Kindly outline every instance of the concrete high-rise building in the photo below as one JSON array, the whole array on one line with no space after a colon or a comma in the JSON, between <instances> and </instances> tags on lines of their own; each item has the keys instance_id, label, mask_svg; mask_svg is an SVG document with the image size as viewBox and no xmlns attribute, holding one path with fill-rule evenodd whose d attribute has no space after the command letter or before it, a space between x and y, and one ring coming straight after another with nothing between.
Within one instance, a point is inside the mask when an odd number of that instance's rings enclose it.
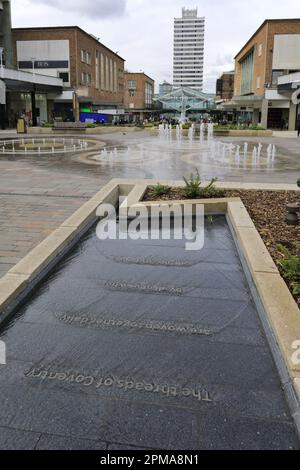
<instances>
[{"instance_id":1,"label":"concrete high-rise building","mask_svg":"<svg viewBox=\"0 0 300 470\"><path fill-rule=\"evenodd\" d=\"M164 83L159 84L159 95L162 96L171 93L173 90L173 85L169 83L166 81L162 82Z\"/></svg>"},{"instance_id":2,"label":"concrete high-rise building","mask_svg":"<svg viewBox=\"0 0 300 470\"><path fill-rule=\"evenodd\" d=\"M174 18L174 49L173 72L173 80L174 88L185 87L189 87L201 91L203 90L203 77L204 55L205 17L198 17L198 9L191 10L182 8L182 18Z\"/></svg>"}]
</instances>

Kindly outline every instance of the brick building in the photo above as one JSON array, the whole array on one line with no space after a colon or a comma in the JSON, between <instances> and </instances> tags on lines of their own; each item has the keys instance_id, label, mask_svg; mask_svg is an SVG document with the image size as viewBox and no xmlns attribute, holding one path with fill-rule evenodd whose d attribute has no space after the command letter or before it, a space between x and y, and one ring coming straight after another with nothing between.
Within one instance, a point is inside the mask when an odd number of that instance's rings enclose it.
<instances>
[{"instance_id":1,"label":"brick building","mask_svg":"<svg viewBox=\"0 0 300 470\"><path fill-rule=\"evenodd\" d=\"M234 96L231 104L239 115L240 119L249 120L255 123L261 122L264 127L273 128L287 128L291 130L295 130L297 111L297 107L291 100L291 96L287 93L283 93L278 82L282 83L284 76L300 71L300 19L280 19L276 20L266 20L242 48L235 58L235 75Z\"/></svg>"},{"instance_id":2,"label":"brick building","mask_svg":"<svg viewBox=\"0 0 300 470\"><path fill-rule=\"evenodd\" d=\"M234 71L229 71L231 72L224 72L221 77L217 80L216 89L216 95L222 100L231 100L233 96L234 92Z\"/></svg>"},{"instance_id":3,"label":"brick building","mask_svg":"<svg viewBox=\"0 0 300 470\"><path fill-rule=\"evenodd\" d=\"M130 121L142 121L151 115L153 106L153 101L155 82L150 77L143 73L131 73L125 72L124 77L124 104L125 110Z\"/></svg>"},{"instance_id":4,"label":"brick building","mask_svg":"<svg viewBox=\"0 0 300 470\"><path fill-rule=\"evenodd\" d=\"M23 28L13 29L14 61L20 70L33 72L38 74L61 78L64 84L64 89L61 94L44 97L44 108L47 108L47 115L61 116L65 118L74 118L78 120L82 111L90 114L99 113L99 121L103 114L112 116L123 113L124 83L124 59L99 42L99 40L78 27L69 27Z\"/></svg>"}]
</instances>

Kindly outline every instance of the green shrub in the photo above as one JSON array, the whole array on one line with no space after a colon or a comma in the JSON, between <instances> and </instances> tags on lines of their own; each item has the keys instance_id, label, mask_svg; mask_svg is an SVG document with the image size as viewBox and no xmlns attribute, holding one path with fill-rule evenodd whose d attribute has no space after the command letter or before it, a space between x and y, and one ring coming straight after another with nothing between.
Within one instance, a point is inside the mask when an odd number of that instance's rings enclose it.
<instances>
[{"instance_id":1,"label":"green shrub","mask_svg":"<svg viewBox=\"0 0 300 470\"><path fill-rule=\"evenodd\" d=\"M156 197L160 197L169 194L172 188L168 186L164 185L162 185L159 183L156 184L158 185L152 186L149 189L151 193L152 196Z\"/></svg>"},{"instance_id":2,"label":"green shrub","mask_svg":"<svg viewBox=\"0 0 300 470\"><path fill-rule=\"evenodd\" d=\"M278 246L280 252L283 254L283 259L278 260L278 263L281 267L283 271L283 276L292 283L293 291L293 295L300 295L300 256L299 258L300 250L300 245L296 247L298 255L292 255L288 249L282 245Z\"/></svg>"},{"instance_id":3,"label":"green shrub","mask_svg":"<svg viewBox=\"0 0 300 470\"><path fill-rule=\"evenodd\" d=\"M52 128L53 127L53 123L46 122L44 123L43 123L42 127L47 128Z\"/></svg>"},{"instance_id":4,"label":"green shrub","mask_svg":"<svg viewBox=\"0 0 300 470\"><path fill-rule=\"evenodd\" d=\"M202 182L198 169L195 174L191 174L189 178L184 178L185 185L184 192L185 197L189 199L205 198L220 197L224 197L224 192L214 187L217 180L217 178L213 178L209 184L209 185L205 187L201 187Z\"/></svg>"},{"instance_id":5,"label":"green shrub","mask_svg":"<svg viewBox=\"0 0 300 470\"><path fill-rule=\"evenodd\" d=\"M249 126L246 124L242 124L238 125L234 124L228 124L226 125L218 125L214 127L214 129L216 132L221 131L240 130L251 130L262 131L266 130L263 126L259 125L254 125L254 124Z\"/></svg>"},{"instance_id":6,"label":"green shrub","mask_svg":"<svg viewBox=\"0 0 300 470\"><path fill-rule=\"evenodd\" d=\"M85 126L88 128L95 128L98 126L95 124L89 123Z\"/></svg>"}]
</instances>

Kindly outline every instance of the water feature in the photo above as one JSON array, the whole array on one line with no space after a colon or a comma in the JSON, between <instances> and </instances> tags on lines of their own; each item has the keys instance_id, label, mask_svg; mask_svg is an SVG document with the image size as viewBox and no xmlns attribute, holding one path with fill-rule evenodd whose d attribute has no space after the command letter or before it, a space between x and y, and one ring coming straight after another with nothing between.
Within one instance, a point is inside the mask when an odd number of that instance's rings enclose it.
<instances>
[{"instance_id":1,"label":"water feature","mask_svg":"<svg viewBox=\"0 0 300 470\"><path fill-rule=\"evenodd\" d=\"M191 142L194 138L195 133L195 129L194 124L192 124L188 131L188 137L190 141L191 139Z\"/></svg>"},{"instance_id":2,"label":"water feature","mask_svg":"<svg viewBox=\"0 0 300 470\"><path fill-rule=\"evenodd\" d=\"M186 252L184 241L159 239L143 241L119 240L98 241L94 227L22 305L14 318L1 332L0 338L9 346L10 360L0 373L1 398L5 406L0 416L1 436L0 448L6 448L17 440L18 446L52 449L59 445L61 449L80 448L99 449L100 444L109 442L112 448L157 448L165 450L184 449L297 449L299 445L293 421L274 360L239 259L235 243L224 216L214 216L213 223L205 223L205 245L201 251Z\"/></svg>"},{"instance_id":3,"label":"water feature","mask_svg":"<svg viewBox=\"0 0 300 470\"><path fill-rule=\"evenodd\" d=\"M189 130L178 124L171 129L169 124L161 124L157 136L148 134L129 136L118 144L114 143L108 144L100 150L86 156L80 157L80 161L111 167L118 165L118 172L123 168L128 173L136 169L149 178L170 179L168 178L180 179L181 176L186 175L197 168L203 178L217 177L226 181L227 175L240 176L242 180L246 174L257 174L270 173L283 167L286 163L286 158L281 149L278 149L266 139L258 143L253 139L248 141L234 139L209 137L207 130L207 124L203 123L199 126L194 125Z\"/></svg>"},{"instance_id":4,"label":"water feature","mask_svg":"<svg viewBox=\"0 0 300 470\"><path fill-rule=\"evenodd\" d=\"M27 138L7 140L0 141L0 153L6 155L20 155L24 154L29 155L39 155L53 153L59 154L62 153L75 153L92 148L97 144L92 141L84 139L74 138L70 139L66 138L54 138L49 137L45 138Z\"/></svg>"}]
</instances>

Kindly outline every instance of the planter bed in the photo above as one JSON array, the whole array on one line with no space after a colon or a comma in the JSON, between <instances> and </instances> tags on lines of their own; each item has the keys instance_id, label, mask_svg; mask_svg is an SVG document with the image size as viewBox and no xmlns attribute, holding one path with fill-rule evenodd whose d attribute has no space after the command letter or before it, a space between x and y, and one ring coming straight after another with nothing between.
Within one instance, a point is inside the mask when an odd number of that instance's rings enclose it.
<instances>
[{"instance_id":1,"label":"planter bed","mask_svg":"<svg viewBox=\"0 0 300 470\"><path fill-rule=\"evenodd\" d=\"M279 270L283 274L279 261L283 256L278 247L281 244L288 248L292 255L297 255L297 248L300 244L300 226L289 226L286 222L286 204L299 201L299 192L295 191L269 191L247 190L224 190L222 197L240 197L249 213L258 231L269 251ZM173 188L168 195L163 196L159 199L166 201L186 199L182 188ZM148 189L144 197L144 201L154 201L155 199L151 194L151 190ZM300 308L300 295L293 296ZM287 279L286 282L292 292L292 285Z\"/></svg>"},{"instance_id":2,"label":"planter bed","mask_svg":"<svg viewBox=\"0 0 300 470\"><path fill-rule=\"evenodd\" d=\"M269 130L254 130L248 129L250 130L244 129L237 130L231 129L214 129L214 134L217 136L221 136L242 137L271 137L273 134L273 132Z\"/></svg>"}]
</instances>

